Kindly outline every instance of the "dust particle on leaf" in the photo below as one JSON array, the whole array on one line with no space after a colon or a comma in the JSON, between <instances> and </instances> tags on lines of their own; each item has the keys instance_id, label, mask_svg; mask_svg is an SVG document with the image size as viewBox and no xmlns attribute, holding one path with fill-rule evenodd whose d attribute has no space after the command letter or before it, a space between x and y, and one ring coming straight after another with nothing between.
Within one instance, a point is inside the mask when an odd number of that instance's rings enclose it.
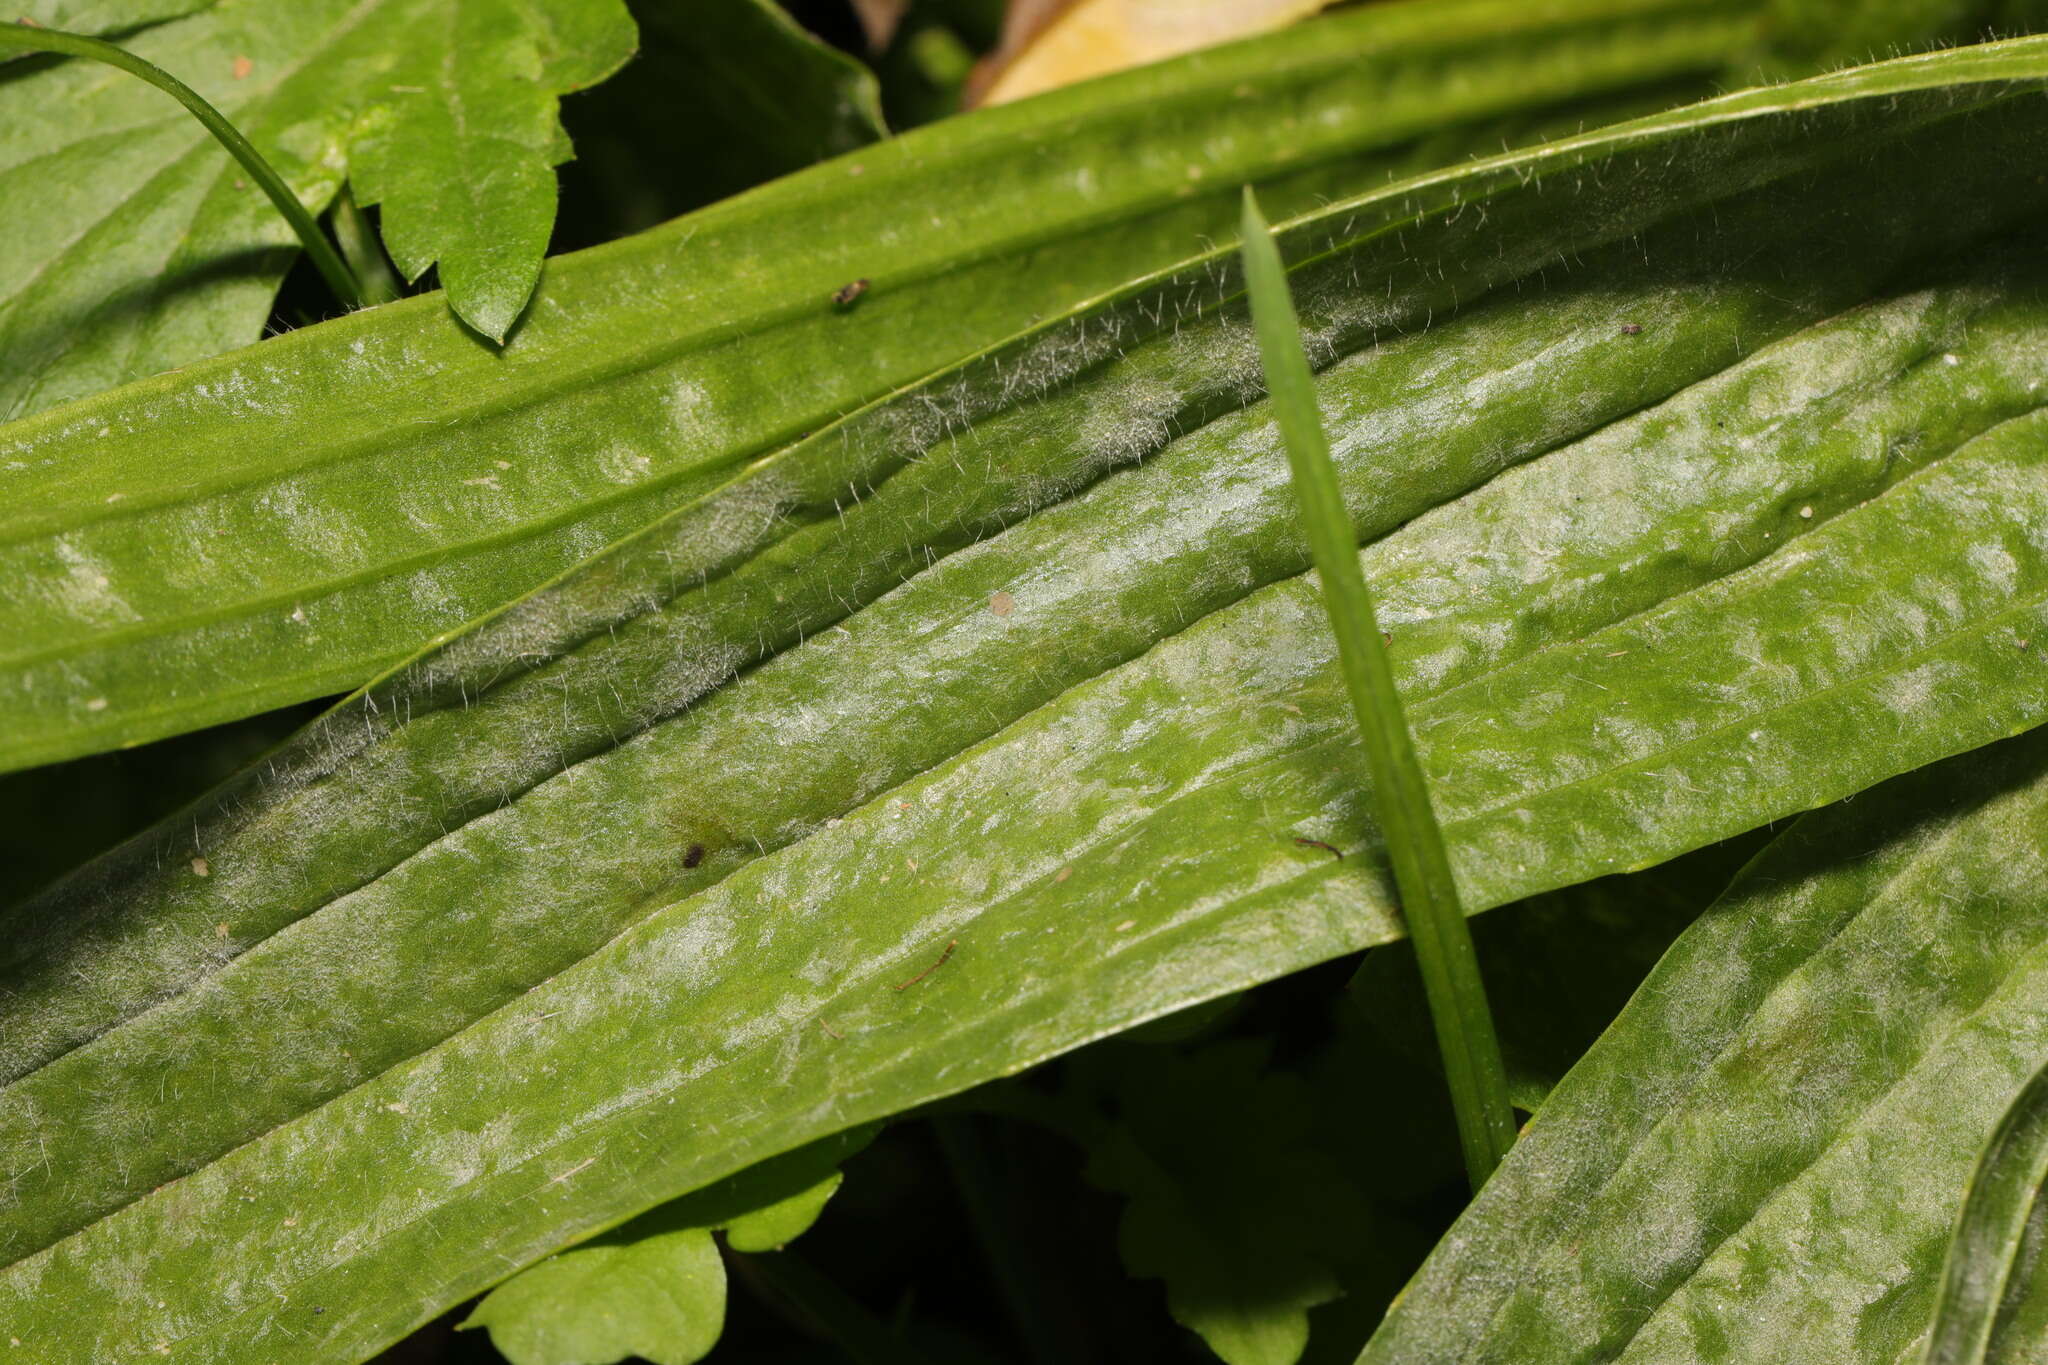
<instances>
[{"instance_id":1,"label":"dust particle on leaf","mask_svg":"<svg viewBox=\"0 0 2048 1365\"><path fill-rule=\"evenodd\" d=\"M700 865L705 855L705 850L702 845L693 843L687 848L683 860L683 866L687 869L694 869Z\"/></svg>"},{"instance_id":2,"label":"dust particle on leaf","mask_svg":"<svg viewBox=\"0 0 2048 1365\"><path fill-rule=\"evenodd\" d=\"M237 54L233 60L233 78L238 81L246 79L252 73L254 63L248 56Z\"/></svg>"},{"instance_id":3,"label":"dust particle on leaf","mask_svg":"<svg viewBox=\"0 0 2048 1365\"><path fill-rule=\"evenodd\" d=\"M193 873L200 877L206 877L210 875L210 865L207 858L196 856L190 860L190 866Z\"/></svg>"},{"instance_id":4,"label":"dust particle on leaf","mask_svg":"<svg viewBox=\"0 0 2048 1365\"><path fill-rule=\"evenodd\" d=\"M1641 334L1644 329L1641 324L1631 322L1622 324L1621 331L1623 335L1633 336Z\"/></svg>"},{"instance_id":5,"label":"dust particle on leaf","mask_svg":"<svg viewBox=\"0 0 2048 1365\"><path fill-rule=\"evenodd\" d=\"M999 617L1006 617L1011 614L1015 606L1015 601L1012 595L1005 591L999 591L991 596L988 604L990 612Z\"/></svg>"}]
</instances>

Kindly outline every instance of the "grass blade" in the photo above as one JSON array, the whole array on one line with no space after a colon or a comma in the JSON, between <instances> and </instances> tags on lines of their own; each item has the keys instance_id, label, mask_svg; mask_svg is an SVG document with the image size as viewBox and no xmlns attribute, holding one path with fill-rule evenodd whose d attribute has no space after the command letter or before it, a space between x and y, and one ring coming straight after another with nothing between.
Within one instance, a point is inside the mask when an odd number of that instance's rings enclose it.
<instances>
[{"instance_id":1,"label":"grass blade","mask_svg":"<svg viewBox=\"0 0 2048 1365\"><path fill-rule=\"evenodd\" d=\"M1242 254L1253 319L1269 392L1287 449L1293 488L1337 642L1340 665L1362 735L1404 916L1417 956L1452 1096L1466 1166L1475 1190L1484 1183L1514 1140L1515 1129L1499 1047L1439 828L1397 693L1314 396L1312 380L1279 252L1249 186L1244 195Z\"/></svg>"},{"instance_id":2,"label":"grass blade","mask_svg":"<svg viewBox=\"0 0 2048 1365\"><path fill-rule=\"evenodd\" d=\"M251 175L291 226L338 300L351 309L363 306L364 293L356 277L288 186L248 140L214 107L190 87L157 66L113 44L82 35L21 24L0 24L0 50L53 53L96 60L133 74L177 99Z\"/></svg>"},{"instance_id":3,"label":"grass blade","mask_svg":"<svg viewBox=\"0 0 2048 1365\"><path fill-rule=\"evenodd\" d=\"M1924 1365L1981 1365L1990 1359L1994 1331L2022 1244L2036 1196L2048 1171L2048 1066L2041 1068L2021 1089L1989 1140L1972 1175L1945 1262Z\"/></svg>"}]
</instances>

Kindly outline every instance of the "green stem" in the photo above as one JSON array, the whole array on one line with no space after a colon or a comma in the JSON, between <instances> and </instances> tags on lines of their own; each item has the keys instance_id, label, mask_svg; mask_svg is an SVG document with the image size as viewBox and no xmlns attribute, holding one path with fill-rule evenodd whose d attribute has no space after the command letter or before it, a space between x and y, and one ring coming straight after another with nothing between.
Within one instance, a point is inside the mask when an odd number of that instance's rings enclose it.
<instances>
[{"instance_id":1,"label":"green stem","mask_svg":"<svg viewBox=\"0 0 2048 1365\"><path fill-rule=\"evenodd\" d=\"M1417 957L1451 1093L1467 1171L1476 1192L1504 1156L1516 1134L1500 1052L1470 934L1359 561L1357 543L1315 400L1312 378L1279 251L1249 187L1244 196L1242 254L1253 319L1271 400L1287 449L1294 491L1336 640L1340 666L1362 735L1401 906Z\"/></svg>"},{"instance_id":2,"label":"green stem","mask_svg":"<svg viewBox=\"0 0 2048 1365\"><path fill-rule=\"evenodd\" d=\"M379 245L375 231L345 183L338 193L332 210L334 234L343 256L361 283L361 294L366 307L394 301L401 296L402 290L396 273Z\"/></svg>"},{"instance_id":3,"label":"green stem","mask_svg":"<svg viewBox=\"0 0 2048 1365\"><path fill-rule=\"evenodd\" d=\"M113 44L82 35L19 24L0 24L0 50L42 51L97 60L137 76L174 97L199 120L257 182L292 227L334 293L345 306L363 307L363 291L355 276L290 189L242 134L219 112L191 88L153 64Z\"/></svg>"}]
</instances>

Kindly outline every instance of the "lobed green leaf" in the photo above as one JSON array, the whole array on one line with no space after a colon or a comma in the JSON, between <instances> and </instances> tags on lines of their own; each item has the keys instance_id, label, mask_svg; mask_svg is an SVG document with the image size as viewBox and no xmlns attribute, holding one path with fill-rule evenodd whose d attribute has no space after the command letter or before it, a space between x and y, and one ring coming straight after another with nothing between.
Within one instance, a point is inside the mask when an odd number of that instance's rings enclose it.
<instances>
[{"instance_id":1,"label":"lobed green leaf","mask_svg":"<svg viewBox=\"0 0 2048 1365\"><path fill-rule=\"evenodd\" d=\"M537 279L553 212L553 166L570 154L555 117L559 95L600 79L631 55L635 34L621 0L225 0L88 7L73 16L89 30L167 17L123 45L191 86L245 134L309 208L319 209L351 175L361 203L383 202L382 229L397 261L415 276L438 260L451 307L471 325L501 337ZM243 345L261 333L295 241L268 200L198 125L160 93L94 64L72 61L0 68L0 236L10 247L0 265L0 417L16 417ZM450 346L475 337L444 317Z\"/></svg>"}]
</instances>

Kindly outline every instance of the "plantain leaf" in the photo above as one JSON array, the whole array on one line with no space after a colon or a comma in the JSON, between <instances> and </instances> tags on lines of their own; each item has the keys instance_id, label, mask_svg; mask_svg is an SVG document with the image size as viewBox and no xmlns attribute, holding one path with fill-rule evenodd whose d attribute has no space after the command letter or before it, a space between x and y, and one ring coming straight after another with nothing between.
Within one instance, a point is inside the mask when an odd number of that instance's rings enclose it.
<instances>
[{"instance_id":1,"label":"plantain leaf","mask_svg":"<svg viewBox=\"0 0 2048 1365\"><path fill-rule=\"evenodd\" d=\"M712 1233L722 1229L736 1251L774 1251L810 1227L842 1180L838 1166L872 1140L876 1127L866 1126L806 1146L669 1204L526 1269L489 1293L462 1326L487 1327L498 1350L515 1365L598 1365L641 1356L657 1365L689 1365L711 1351L722 1331L727 1279Z\"/></svg>"},{"instance_id":2,"label":"plantain leaf","mask_svg":"<svg viewBox=\"0 0 2048 1365\"><path fill-rule=\"evenodd\" d=\"M236 783L8 919L0 1158L13 1176L0 1328L58 1359L114 1359L161 1344L202 1360L350 1360L580 1235L798 1145L1397 932L1341 685L1294 536L1285 472L1225 254L1135 287L753 464L653 527L334 711ZM2048 41L1952 51L1727 99L1391 187L1298 223L1285 239L1337 458L1465 905L1476 909L1666 858L2048 719L2048 496L2039 402L2048 302L2037 224L2048 186L2010 172L2048 132Z\"/></svg>"},{"instance_id":3,"label":"plantain leaf","mask_svg":"<svg viewBox=\"0 0 2048 1365\"><path fill-rule=\"evenodd\" d=\"M554 209L552 166L570 154L555 117L560 94L601 79L632 53L633 27L620 0L223 0L215 4L118 5L76 16L93 28L195 10L137 35L127 47L190 84L244 132L306 204L323 205L351 174L360 203L383 202L382 230L397 262L415 276L437 260L452 309L474 328L502 338L537 278ZM91 62L68 61L0 72L0 277L0 416L13 417L244 344L259 333L292 250L292 237L273 207L196 122L160 91Z\"/></svg>"},{"instance_id":4,"label":"plantain leaf","mask_svg":"<svg viewBox=\"0 0 2048 1365\"><path fill-rule=\"evenodd\" d=\"M1408 1290L1360 1360L1919 1361L1947 1241L1978 1153L2002 1112L2048 1053L2040 948L2044 932L2042 832L2048 825L2048 733L2039 733L1902 778L1847 805L1804 818L1762 854L1713 909L1678 941L1611 1029L1549 1099L1521 1143ZM2038 1360L2042 1337L1993 1341L1990 1360Z\"/></svg>"},{"instance_id":5,"label":"plantain leaf","mask_svg":"<svg viewBox=\"0 0 2048 1365\"><path fill-rule=\"evenodd\" d=\"M2038 1243L2039 1223L2034 1212L2044 1176L2048 1174L2048 1066L2042 1067L2021 1088L1985 1146L1973 1171L1946 1257L1924 1357L1925 1365L1987 1365L1999 1337L2002 1310L2022 1308L2038 1286L2029 1283L2030 1275L2015 1273L2028 1259L2030 1241Z\"/></svg>"},{"instance_id":6,"label":"plantain leaf","mask_svg":"<svg viewBox=\"0 0 2048 1365\"><path fill-rule=\"evenodd\" d=\"M1367 7L1247 43L919 131L627 241L556 260L526 322L502 353L477 344L430 298L391 304L0 428L0 769L113 748L353 687L668 510L703 497L748 464L860 405L1233 234L1239 183L1255 179L1275 214L1300 211L1549 127L1573 128L1703 87L1760 51L1753 8L1682 0L1455 0L1448 4ZM175 233L142 224L140 199L85 237L54 229L47 198L0 191L0 240L24 244L0 262L0 355L38 375L61 349L72 395L172 362L151 340L165 327L193 340L175 359L214 350L254 325L274 272L224 266L208 215L222 214L234 244L283 239L197 152L150 183L203 216ZM36 93L37 118L0 121L21 146L99 136L91 186L111 203L129 192L107 171L109 126L135 127L137 164L158 167L164 139L185 138L156 104L132 105L65 67L0 93ZM338 133L291 145L233 86L229 6L150 33L150 55L224 102L308 193L332 189ZM120 281L168 269L152 298L202 268L222 283L161 327ZM112 331L22 285L32 264L74 239L97 275L47 271ZM254 48L257 73L283 72L286 51L311 43L322 4L291 7L280 49ZM278 85L277 110L296 109L286 95L332 82L309 73ZM831 297L861 278L872 287L845 309ZM161 248L172 237L192 244L167 266ZM350 42L383 52L385 41L357 28ZM135 259L98 250L114 234Z\"/></svg>"},{"instance_id":7,"label":"plantain leaf","mask_svg":"<svg viewBox=\"0 0 2048 1365\"><path fill-rule=\"evenodd\" d=\"M1529 898L1502 915L1488 915L1472 927L1478 958L1501 1029L1511 1101L1520 1109L1536 1113L1549 1092L1608 1026L1677 936L1702 913L1769 837L1761 830L1642 871L1602 878ZM1357 1007L1380 1037L1412 1064L1441 1072L1411 947L1404 941L1372 952L1358 971Z\"/></svg>"}]
</instances>

